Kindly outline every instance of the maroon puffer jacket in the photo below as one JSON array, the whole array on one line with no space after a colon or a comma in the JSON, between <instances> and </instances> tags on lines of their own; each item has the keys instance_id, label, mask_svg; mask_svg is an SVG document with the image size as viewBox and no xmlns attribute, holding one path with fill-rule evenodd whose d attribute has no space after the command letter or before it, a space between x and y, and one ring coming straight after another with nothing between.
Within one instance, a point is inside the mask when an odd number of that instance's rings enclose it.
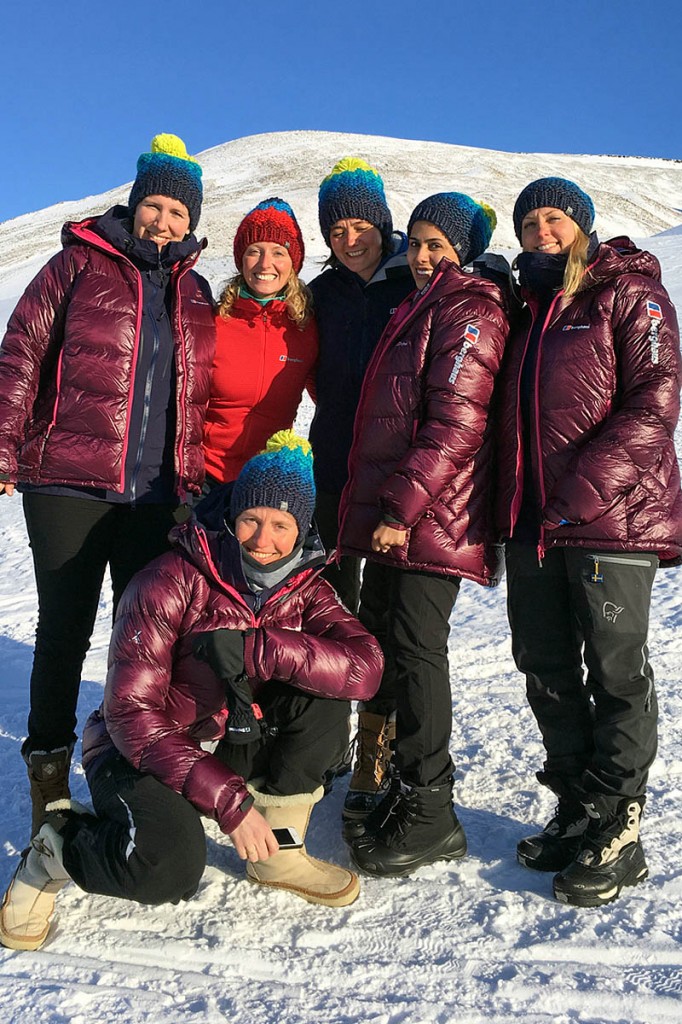
<instances>
[{"instance_id":1,"label":"maroon puffer jacket","mask_svg":"<svg viewBox=\"0 0 682 1024\"><path fill-rule=\"evenodd\" d=\"M132 390L140 332L142 286L138 269L121 253L92 229L95 219L65 225L62 235L64 250L53 257L29 285L11 317L0 353L0 479L38 484L62 484L122 491ZM200 252L177 265L172 275L177 417L175 451L176 491L182 496L186 490L198 491L204 475L201 441L216 337L208 286L192 269Z\"/></svg>"},{"instance_id":2,"label":"maroon puffer jacket","mask_svg":"<svg viewBox=\"0 0 682 1024\"><path fill-rule=\"evenodd\" d=\"M487 421L494 381L500 365L508 328L504 297L496 284L464 271L443 258L426 290L405 300L390 321L369 364L356 417L353 444L349 459L349 480L341 499L339 548L343 554L358 555L398 567L462 576L490 586L498 584L501 573L501 549L495 544L492 514L492 427ZM406 544L385 554L371 552L371 536L378 523L386 516L407 528Z\"/></svg>"},{"instance_id":3,"label":"maroon puffer jacket","mask_svg":"<svg viewBox=\"0 0 682 1024\"><path fill-rule=\"evenodd\" d=\"M211 628L255 629L245 640L245 666L256 692L270 680L284 681L304 691L328 698L366 700L375 694L384 664L379 645L338 600L331 586L320 576L325 560L315 559L316 568L304 567L293 574L254 614L236 588L221 578L215 566L222 563L217 536L190 522L172 532L178 548L161 556L133 578L120 603L110 646L109 667L102 709L89 718L83 736L83 762L86 767L113 745L134 767L154 776L190 801L202 814L216 820L224 832L231 832L243 818L242 803L250 804L244 780L199 744L205 740L219 740L224 735L226 716L224 687L207 664L197 661L192 654L192 637ZM238 544L230 534L221 543Z\"/></svg>"},{"instance_id":4,"label":"maroon puffer jacket","mask_svg":"<svg viewBox=\"0 0 682 1024\"><path fill-rule=\"evenodd\" d=\"M654 255L637 249L627 238L619 238L600 245L589 270L591 284L569 300L559 291L551 306L540 338L535 385L534 471L544 509L539 548L561 545L588 546L607 550L656 551L663 563L676 564L682 553L682 495L673 435L679 414L682 368L676 312L660 280L660 267ZM522 448L519 394L522 365L536 307L532 295L524 295L529 304L522 326L511 335L500 380L501 396L498 436L499 484L496 516L503 537L512 536L522 497Z\"/></svg>"}]
</instances>

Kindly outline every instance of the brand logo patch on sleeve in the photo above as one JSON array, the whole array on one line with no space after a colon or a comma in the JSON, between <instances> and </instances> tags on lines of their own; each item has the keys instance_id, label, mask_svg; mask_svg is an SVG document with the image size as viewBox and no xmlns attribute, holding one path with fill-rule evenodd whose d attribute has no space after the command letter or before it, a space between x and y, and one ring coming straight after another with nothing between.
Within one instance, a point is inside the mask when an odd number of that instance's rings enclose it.
<instances>
[{"instance_id":1,"label":"brand logo patch on sleeve","mask_svg":"<svg viewBox=\"0 0 682 1024\"><path fill-rule=\"evenodd\" d=\"M661 320L663 317L661 306L659 304L652 301L647 301L647 313L651 319Z\"/></svg>"}]
</instances>

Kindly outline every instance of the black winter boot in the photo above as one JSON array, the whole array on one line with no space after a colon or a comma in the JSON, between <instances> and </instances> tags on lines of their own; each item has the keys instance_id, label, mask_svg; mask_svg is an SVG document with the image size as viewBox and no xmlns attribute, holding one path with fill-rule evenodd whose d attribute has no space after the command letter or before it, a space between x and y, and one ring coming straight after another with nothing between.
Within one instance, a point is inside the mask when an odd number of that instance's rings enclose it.
<instances>
[{"instance_id":1,"label":"black winter boot","mask_svg":"<svg viewBox=\"0 0 682 1024\"><path fill-rule=\"evenodd\" d=\"M22 748L22 754L27 766L32 806L32 820L31 837L35 836L45 820L45 805L51 802L70 799L69 776L73 746L66 746L47 751L42 750L26 751L26 741Z\"/></svg>"},{"instance_id":2,"label":"black winter boot","mask_svg":"<svg viewBox=\"0 0 682 1024\"><path fill-rule=\"evenodd\" d=\"M520 864L534 870L558 872L567 867L578 853L589 819L585 808L578 797L576 790L578 779L565 779L547 772L538 772L537 777L539 782L552 790L559 798L553 816L541 832L522 839L517 846L517 858Z\"/></svg>"},{"instance_id":3,"label":"black winter boot","mask_svg":"<svg viewBox=\"0 0 682 1024\"><path fill-rule=\"evenodd\" d=\"M553 879L554 896L561 902L581 907L600 906L615 900L625 886L636 886L648 876L648 870L639 836L640 820L645 801L644 797L632 798L619 798L596 795L585 805L590 819L580 849L573 862Z\"/></svg>"},{"instance_id":4,"label":"black winter boot","mask_svg":"<svg viewBox=\"0 0 682 1024\"><path fill-rule=\"evenodd\" d=\"M421 866L444 859L448 860L462 858L467 852L466 836L452 806L452 784L448 783L438 786L419 788L403 784L393 799L381 802L386 814L374 833L366 833L351 844L351 857L358 867L370 874L381 876L401 876L409 874Z\"/></svg>"}]
</instances>

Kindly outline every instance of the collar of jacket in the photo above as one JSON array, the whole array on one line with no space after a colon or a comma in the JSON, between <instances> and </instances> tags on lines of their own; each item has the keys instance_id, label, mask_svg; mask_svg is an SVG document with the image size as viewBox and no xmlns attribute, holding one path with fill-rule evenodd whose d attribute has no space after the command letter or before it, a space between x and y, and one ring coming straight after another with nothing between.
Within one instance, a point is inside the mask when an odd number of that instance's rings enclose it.
<instances>
[{"instance_id":1,"label":"collar of jacket","mask_svg":"<svg viewBox=\"0 0 682 1024\"><path fill-rule=\"evenodd\" d=\"M144 261L155 267L159 261L159 250L152 241L134 239L124 222L128 221L128 212L126 207L118 206L112 208L102 215L85 219L79 222L68 222L63 225L61 239L64 247L77 242L88 244L114 256L121 256L136 264L139 262L137 242L143 243L145 256ZM185 268L193 266L207 245L207 239L198 240L193 234L181 242L170 243L160 251L162 263L174 267L179 264ZM127 244L120 246L100 230L102 224L107 232L112 231L114 238L129 239L134 251L132 257L126 250ZM146 248L152 245L156 252ZM148 256L153 257L149 263Z\"/></svg>"}]
</instances>

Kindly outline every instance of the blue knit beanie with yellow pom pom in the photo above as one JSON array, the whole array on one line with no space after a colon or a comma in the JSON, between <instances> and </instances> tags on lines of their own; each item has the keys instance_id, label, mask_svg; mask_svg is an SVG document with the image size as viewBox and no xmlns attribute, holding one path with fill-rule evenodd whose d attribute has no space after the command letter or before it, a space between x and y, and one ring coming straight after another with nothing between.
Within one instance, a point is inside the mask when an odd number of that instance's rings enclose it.
<instances>
[{"instance_id":1,"label":"blue knit beanie with yellow pom pom","mask_svg":"<svg viewBox=\"0 0 682 1024\"><path fill-rule=\"evenodd\" d=\"M389 241L393 230L392 217L386 201L383 180L376 170L360 158L346 157L336 163L329 175L324 178L319 188L318 208L321 231L326 243L330 245L330 230L337 221L348 218L361 218L378 228L384 240Z\"/></svg>"},{"instance_id":2,"label":"blue knit beanie with yellow pom pom","mask_svg":"<svg viewBox=\"0 0 682 1024\"><path fill-rule=\"evenodd\" d=\"M454 192L445 192L432 195L419 203L411 215L408 226L408 237L416 221L425 221L434 225L443 233L459 256L461 266L471 263L483 253L489 245L497 220L495 212L491 207L484 203L476 201L464 193Z\"/></svg>"},{"instance_id":3,"label":"blue knit beanie with yellow pom pom","mask_svg":"<svg viewBox=\"0 0 682 1024\"><path fill-rule=\"evenodd\" d=\"M233 486L230 501L230 517L233 522L245 509L264 507L287 512L295 518L299 528L299 539L304 539L311 524L315 505L315 487L313 475L313 458L310 443L290 430L280 430L270 437L264 450L249 460L243 467Z\"/></svg>"},{"instance_id":4,"label":"blue knit beanie with yellow pom pom","mask_svg":"<svg viewBox=\"0 0 682 1024\"><path fill-rule=\"evenodd\" d=\"M174 199L184 204L189 212L190 222L190 232L194 230L199 221L203 196L201 167L195 159L188 154L184 142L177 136L170 134L158 134L152 139L150 152L141 154L137 162L137 174L131 190L128 202L129 211L132 216L138 204L149 195L160 195Z\"/></svg>"}]
</instances>

